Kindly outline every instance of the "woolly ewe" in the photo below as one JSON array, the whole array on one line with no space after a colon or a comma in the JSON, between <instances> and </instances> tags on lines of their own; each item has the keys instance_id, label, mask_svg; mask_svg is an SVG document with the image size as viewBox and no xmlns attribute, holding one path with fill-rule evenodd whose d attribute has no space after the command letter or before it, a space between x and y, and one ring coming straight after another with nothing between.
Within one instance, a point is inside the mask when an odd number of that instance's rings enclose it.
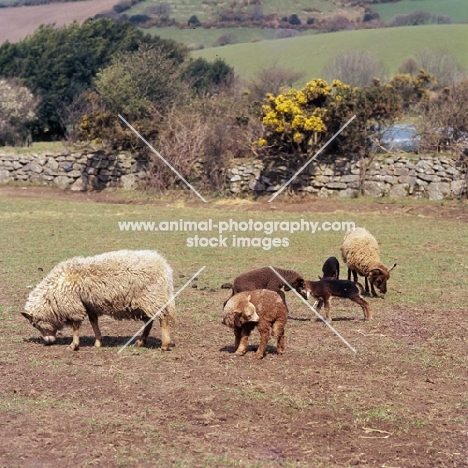
<instances>
[{"instance_id":1,"label":"woolly ewe","mask_svg":"<svg viewBox=\"0 0 468 468\"><path fill-rule=\"evenodd\" d=\"M102 339L98 324L98 317L104 314L118 320L143 320L147 325L136 343L137 347L144 345L152 326L151 317L164 307L158 317L160 322L162 338L162 350L167 350L171 342L169 320L174 317L173 287L172 270L164 258L155 251L139 251L121 250L90 257L75 257L58 264L30 294L23 313L33 326L39 330L47 346L56 342L56 332L66 326L73 327L73 341L69 348L76 351L79 347L79 328L86 316L90 319L96 339L95 346L100 348Z\"/></svg>"}]
</instances>

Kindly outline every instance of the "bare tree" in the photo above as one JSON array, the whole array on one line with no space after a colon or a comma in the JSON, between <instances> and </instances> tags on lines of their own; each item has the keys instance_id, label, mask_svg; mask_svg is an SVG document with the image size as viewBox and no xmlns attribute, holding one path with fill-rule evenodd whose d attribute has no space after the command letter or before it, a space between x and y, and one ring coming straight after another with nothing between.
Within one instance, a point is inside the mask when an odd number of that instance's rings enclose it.
<instances>
[{"instance_id":1,"label":"bare tree","mask_svg":"<svg viewBox=\"0 0 468 468\"><path fill-rule=\"evenodd\" d=\"M264 99L267 93L271 93L275 95L279 94L282 88L287 87L291 87L299 80L304 77L305 73L282 67L275 62L271 65L265 66L259 69L248 85L252 99L255 100L260 101Z\"/></svg>"},{"instance_id":2,"label":"bare tree","mask_svg":"<svg viewBox=\"0 0 468 468\"><path fill-rule=\"evenodd\" d=\"M376 57L367 51L359 50L353 50L339 54L323 68L322 73L323 78L330 82L337 79L348 85L359 87L370 86L375 79L383 80L386 74L386 70L384 64Z\"/></svg>"},{"instance_id":3,"label":"bare tree","mask_svg":"<svg viewBox=\"0 0 468 468\"><path fill-rule=\"evenodd\" d=\"M468 151L468 79L451 87L445 89L435 98L425 103L421 103L421 110L422 118L419 127L422 138L421 145L423 150L432 151L441 151L445 150L450 151L461 156Z\"/></svg>"},{"instance_id":4,"label":"bare tree","mask_svg":"<svg viewBox=\"0 0 468 468\"><path fill-rule=\"evenodd\" d=\"M427 48L420 51L416 54L416 60L420 68L421 68L435 76L440 87L452 86L464 80L467 76L467 72L453 56L448 50L442 49L431 49Z\"/></svg>"}]
</instances>

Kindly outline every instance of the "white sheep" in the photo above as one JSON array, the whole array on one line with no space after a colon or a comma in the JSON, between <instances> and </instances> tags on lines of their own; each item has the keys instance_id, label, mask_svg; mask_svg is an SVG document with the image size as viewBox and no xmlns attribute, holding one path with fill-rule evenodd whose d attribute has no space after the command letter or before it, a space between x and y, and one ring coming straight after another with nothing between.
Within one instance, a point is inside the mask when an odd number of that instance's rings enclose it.
<instances>
[{"instance_id":1,"label":"white sheep","mask_svg":"<svg viewBox=\"0 0 468 468\"><path fill-rule=\"evenodd\" d=\"M341 246L341 252L343 260L347 265L348 269L348 280L351 280L351 271L353 274L353 279L356 283L358 279L357 274L365 277L365 290L369 295L369 286L368 281L369 279L372 295L377 296L374 287L375 285L383 295L387 292L387 282L390 277L389 273L397 265L395 264L389 269L380 262L380 254L378 242L372 234L364 228L355 228L348 231L345 236Z\"/></svg>"},{"instance_id":2,"label":"white sheep","mask_svg":"<svg viewBox=\"0 0 468 468\"><path fill-rule=\"evenodd\" d=\"M100 348L102 341L102 336L98 326L98 316L107 315L118 320L127 319L142 320L147 324L141 336L136 343L137 347L144 345L152 327L151 317L164 307L158 316L160 322L162 338L162 350L167 350L171 343L169 319L175 317L175 307L173 299L173 286L172 269L164 258L155 251L139 251L123 250L105 253L91 257L74 257L58 264L36 287L30 294L23 314L41 333L46 345L54 344L56 340L56 333L66 325L73 327L73 340L70 348L76 351L79 347L79 327L87 315L96 337L95 346Z\"/></svg>"}]
</instances>

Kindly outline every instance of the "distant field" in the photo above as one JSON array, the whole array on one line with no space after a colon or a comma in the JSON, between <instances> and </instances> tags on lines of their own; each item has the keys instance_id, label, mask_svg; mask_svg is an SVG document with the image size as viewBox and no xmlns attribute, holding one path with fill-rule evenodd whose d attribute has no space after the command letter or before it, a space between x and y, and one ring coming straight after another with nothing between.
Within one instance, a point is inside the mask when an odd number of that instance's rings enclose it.
<instances>
[{"instance_id":1,"label":"distant field","mask_svg":"<svg viewBox=\"0 0 468 468\"><path fill-rule=\"evenodd\" d=\"M37 6L4 8L0 9L0 44L8 40L11 42L16 42L31 34L42 24L55 24L59 26L71 23L74 21L82 22L89 18L94 16L99 13L110 10L119 0L87 0L85 1L68 2L63 4L49 4Z\"/></svg>"},{"instance_id":2,"label":"distant field","mask_svg":"<svg viewBox=\"0 0 468 468\"><path fill-rule=\"evenodd\" d=\"M349 31L327 34L316 34L287 39L280 39L248 44L239 44L202 50L194 51L193 56L212 60L218 57L225 59L227 63L234 67L236 74L246 78L252 77L260 67L267 66L275 62L293 70L304 72L306 81L319 76L324 65L342 51L361 49L366 50L381 58L387 67L390 74L395 73L403 61L423 48L448 49L463 66L468 67L468 58L464 44L468 44L468 25L432 25L426 26Z\"/></svg>"},{"instance_id":3,"label":"distant field","mask_svg":"<svg viewBox=\"0 0 468 468\"><path fill-rule=\"evenodd\" d=\"M426 11L432 14L438 14L452 17L453 22L459 23L468 21L468 1L466 0L408 0L403 0L396 3L385 3L372 5L372 9L378 13L383 21L386 22L398 14L406 14L421 10Z\"/></svg>"},{"instance_id":4,"label":"distant field","mask_svg":"<svg viewBox=\"0 0 468 468\"><path fill-rule=\"evenodd\" d=\"M217 40L222 36L228 34L234 34L238 43L249 43L273 39L278 30L267 29L245 28L219 28L205 29L201 28L191 29L165 28L151 28L143 31L160 37L164 39L171 39L186 45L191 45L207 47L213 47Z\"/></svg>"},{"instance_id":5,"label":"distant field","mask_svg":"<svg viewBox=\"0 0 468 468\"><path fill-rule=\"evenodd\" d=\"M288 16L295 12L304 22L310 16L315 16L335 10L336 8L331 1L325 0L264 0L262 6L264 14L276 13L280 16ZM194 14L203 22L214 20L218 18L218 13L223 9L228 7L227 2L214 0L213 1L199 0L167 0L165 3L169 4L171 8L170 16L180 22L185 22ZM125 12L130 15L143 13L147 7L160 4L160 0L147 0L137 4ZM356 7L352 9L348 8L344 10L357 11Z\"/></svg>"}]
</instances>

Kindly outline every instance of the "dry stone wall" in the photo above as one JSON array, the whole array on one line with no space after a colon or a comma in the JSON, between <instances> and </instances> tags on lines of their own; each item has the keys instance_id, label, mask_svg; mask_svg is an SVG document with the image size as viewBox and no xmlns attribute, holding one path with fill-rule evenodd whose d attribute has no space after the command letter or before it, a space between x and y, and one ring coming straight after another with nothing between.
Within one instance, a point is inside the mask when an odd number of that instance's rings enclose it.
<instances>
[{"instance_id":1,"label":"dry stone wall","mask_svg":"<svg viewBox=\"0 0 468 468\"><path fill-rule=\"evenodd\" d=\"M139 160L127 153L108 154L103 152L74 152L64 151L59 153L30 154L20 155L0 152L0 184L12 181L49 185L72 190L91 190L109 187L121 187L130 190L143 186L147 176L147 163ZM435 200L459 197L467 193L467 170L459 161L442 156L408 156L377 157L369 166L364 184L364 193L372 197L406 197L427 198ZM298 176L293 186L295 190L315 194L320 197L338 196L343 197L352 197L358 195L360 182L360 163L343 157L330 158L311 162L305 172ZM262 160L240 160L232 165L227 175L227 189L233 194L269 194L279 189L293 175L286 166L278 165L267 168Z\"/></svg>"},{"instance_id":2,"label":"dry stone wall","mask_svg":"<svg viewBox=\"0 0 468 468\"><path fill-rule=\"evenodd\" d=\"M373 197L406 197L427 198L435 200L459 197L467 193L467 173L461 162L442 156L424 156L418 157L381 157L374 160L368 168L364 184L364 194ZM296 190L316 194L321 197L335 196L352 197L359 195L361 162L339 157L311 163L305 172L298 176L293 185ZM284 166L279 165L270 169L264 167L262 161L255 160L247 162L239 162L229 170L229 189L233 194L255 193L272 193L279 189L293 174Z\"/></svg>"},{"instance_id":3,"label":"dry stone wall","mask_svg":"<svg viewBox=\"0 0 468 468\"><path fill-rule=\"evenodd\" d=\"M123 187L127 189L137 188L146 177L146 164L138 161L132 156L123 152L113 155L102 152L76 153L64 151L59 153L50 153L21 155L5 153L0 153L0 183L6 183L12 181L49 185L61 188L79 191L101 189L108 187Z\"/></svg>"}]
</instances>

